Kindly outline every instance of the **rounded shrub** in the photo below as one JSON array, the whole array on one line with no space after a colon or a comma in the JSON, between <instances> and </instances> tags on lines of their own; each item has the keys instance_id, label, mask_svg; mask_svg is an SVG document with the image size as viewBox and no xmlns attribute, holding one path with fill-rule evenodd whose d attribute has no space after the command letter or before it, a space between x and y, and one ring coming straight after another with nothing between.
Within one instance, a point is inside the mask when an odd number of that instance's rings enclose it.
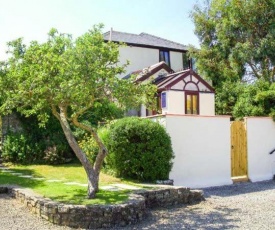
<instances>
[{"instance_id":1,"label":"rounded shrub","mask_svg":"<svg viewBox=\"0 0 275 230\"><path fill-rule=\"evenodd\" d=\"M150 121L152 120L133 117L129 117L118 120L109 126L110 128L108 136L105 141L109 150L109 154L106 161L108 166L113 169L117 176L144 181L151 181L168 179L172 166L173 153L170 138L163 126L156 122Z\"/></svg>"}]
</instances>

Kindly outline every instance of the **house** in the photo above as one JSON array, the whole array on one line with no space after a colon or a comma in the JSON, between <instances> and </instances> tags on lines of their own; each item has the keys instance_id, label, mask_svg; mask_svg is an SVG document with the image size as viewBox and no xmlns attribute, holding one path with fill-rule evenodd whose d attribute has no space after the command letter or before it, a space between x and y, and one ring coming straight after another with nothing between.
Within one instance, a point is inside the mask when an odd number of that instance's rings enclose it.
<instances>
[{"instance_id":1,"label":"house","mask_svg":"<svg viewBox=\"0 0 275 230\"><path fill-rule=\"evenodd\" d=\"M157 86L157 92L158 112L164 114L188 114L212 116L215 116L215 94L214 90L204 79L191 69L182 70L182 71L175 72L164 62L160 62L142 70L143 71L135 71L136 75L136 81L140 83L146 81L150 81ZM149 111L142 105L140 113L141 117L157 114L153 111Z\"/></svg>"},{"instance_id":2,"label":"house","mask_svg":"<svg viewBox=\"0 0 275 230\"><path fill-rule=\"evenodd\" d=\"M136 115L144 117L160 113L165 114L185 114L208 115L215 115L214 94L214 89L200 76L193 70L194 65L193 61L188 58L187 53L187 46L146 33L134 34L115 31L111 30L103 34L105 41L122 42L127 45L119 48L120 58L120 63L125 64L129 59L130 63L126 68L126 75L120 75L121 78L128 78L132 75L136 75L136 82L141 82L150 80L152 83L157 85L158 91L157 95L158 111L149 111L142 105L140 111L133 110L129 111L128 115Z\"/></svg>"},{"instance_id":3,"label":"house","mask_svg":"<svg viewBox=\"0 0 275 230\"><path fill-rule=\"evenodd\" d=\"M115 31L111 30L103 34L104 39L105 41L122 42L127 45L119 48L120 58L120 63L123 64L127 63L127 59L130 63L126 68L126 74L128 74L134 70L139 70L152 65L159 62L163 61L171 68L175 70L180 70L190 68L191 62L187 56L187 47L184 45L146 33L134 34L122 32ZM123 77L124 75L119 76Z\"/></svg>"}]
</instances>

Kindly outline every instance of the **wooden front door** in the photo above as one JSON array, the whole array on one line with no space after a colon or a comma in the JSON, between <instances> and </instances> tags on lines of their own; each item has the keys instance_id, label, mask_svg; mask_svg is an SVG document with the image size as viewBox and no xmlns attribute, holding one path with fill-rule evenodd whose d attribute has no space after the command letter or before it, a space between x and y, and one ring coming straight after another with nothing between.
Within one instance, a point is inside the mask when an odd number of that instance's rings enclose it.
<instances>
[{"instance_id":1,"label":"wooden front door","mask_svg":"<svg viewBox=\"0 0 275 230\"><path fill-rule=\"evenodd\" d=\"M231 177L236 177L243 178L243 180L247 180L247 137L245 123L241 121L235 121L231 122ZM242 180L241 178L240 181Z\"/></svg>"}]
</instances>

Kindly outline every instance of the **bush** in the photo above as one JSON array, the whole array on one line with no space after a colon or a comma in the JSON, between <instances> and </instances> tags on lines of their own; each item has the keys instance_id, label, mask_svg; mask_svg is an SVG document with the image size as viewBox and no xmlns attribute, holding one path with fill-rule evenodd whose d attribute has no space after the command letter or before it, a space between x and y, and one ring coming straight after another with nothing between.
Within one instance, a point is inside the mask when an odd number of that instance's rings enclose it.
<instances>
[{"instance_id":1,"label":"bush","mask_svg":"<svg viewBox=\"0 0 275 230\"><path fill-rule=\"evenodd\" d=\"M18 119L21 121L22 131L16 133L9 131L4 141L2 148L2 156L4 161L10 161L10 162L27 164L32 163L41 163L56 164L63 163L67 161L72 158L72 151L69 146L60 125L56 119L52 116L50 116L49 120L45 127L39 127L39 123L36 117L30 117L26 118L17 114Z\"/></svg>"},{"instance_id":2,"label":"bush","mask_svg":"<svg viewBox=\"0 0 275 230\"><path fill-rule=\"evenodd\" d=\"M37 160L42 158L43 154L44 153L40 150L41 146L40 147L38 143L33 143L29 137L24 133L11 133L11 132L6 136L2 149L2 157L4 161L14 162L15 163L32 163L37 161Z\"/></svg>"},{"instance_id":3,"label":"bush","mask_svg":"<svg viewBox=\"0 0 275 230\"><path fill-rule=\"evenodd\" d=\"M121 119L110 125L110 130L104 141L108 148L109 154L106 160L109 167L114 170L117 176L144 181L151 181L168 179L172 166L173 153L170 138L163 127L158 123L145 119L134 117L130 117Z\"/></svg>"}]
</instances>

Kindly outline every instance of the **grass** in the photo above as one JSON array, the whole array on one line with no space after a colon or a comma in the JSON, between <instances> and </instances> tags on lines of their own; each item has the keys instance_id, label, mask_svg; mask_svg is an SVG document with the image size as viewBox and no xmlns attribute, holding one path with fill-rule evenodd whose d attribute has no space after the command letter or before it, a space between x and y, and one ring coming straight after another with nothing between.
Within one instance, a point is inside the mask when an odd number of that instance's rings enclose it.
<instances>
[{"instance_id":1,"label":"grass","mask_svg":"<svg viewBox=\"0 0 275 230\"><path fill-rule=\"evenodd\" d=\"M95 199L86 199L87 191L87 187L76 185L66 185L65 182L76 182L82 184L86 184L87 182L85 171L80 164L68 164L64 165L53 166L45 165L8 165L9 169L15 172L40 178L45 178L45 180L34 180L27 178L18 177L7 172L0 172L0 184L17 185L24 187L33 189L34 191L43 196L58 201L65 203L76 204L111 204L120 203L127 200L130 190L108 191L100 189ZM101 173L100 176L99 186L108 185L118 183L123 183L120 179ZM50 182L47 180L62 180L59 182ZM139 186L133 183L127 182L133 185Z\"/></svg>"}]
</instances>

